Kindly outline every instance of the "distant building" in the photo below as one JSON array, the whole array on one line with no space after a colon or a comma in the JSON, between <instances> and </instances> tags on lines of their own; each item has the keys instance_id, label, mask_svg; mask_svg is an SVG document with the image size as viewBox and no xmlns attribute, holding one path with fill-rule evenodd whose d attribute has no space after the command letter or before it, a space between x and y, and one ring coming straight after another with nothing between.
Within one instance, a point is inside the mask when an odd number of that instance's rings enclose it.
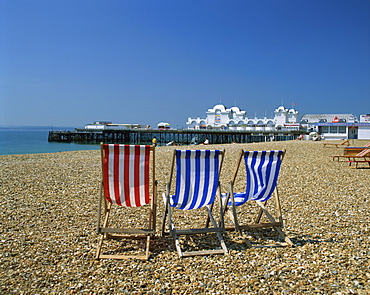
<instances>
[{"instance_id":1,"label":"distant building","mask_svg":"<svg viewBox=\"0 0 370 295\"><path fill-rule=\"evenodd\" d=\"M352 114L304 114L301 119L300 124L304 127L309 131L313 131L318 133L325 139L370 139L370 115L360 115L360 121Z\"/></svg>"},{"instance_id":2,"label":"distant building","mask_svg":"<svg viewBox=\"0 0 370 295\"><path fill-rule=\"evenodd\" d=\"M146 126L137 124L113 124L112 122L104 121L97 121L93 123L85 125L84 129L89 130L116 130L135 129L142 129L146 128Z\"/></svg>"},{"instance_id":3,"label":"distant building","mask_svg":"<svg viewBox=\"0 0 370 295\"><path fill-rule=\"evenodd\" d=\"M220 129L224 130L226 129L230 130L265 131L280 129L299 129L298 111L294 109L289 110L282 106L281 106L274 111L275 115L274 118L269 118L265 117L261 118L253 117L255 118L248 117L246 111L242 111L239 107L226 108L223 104L218 104L206 112L206 117L204 118L196 117L198 118L189 117L186 123L188 125L188 129Z\"/></svg>"},{"instance_id":4,"label":"distant building","mask_svg":"<svg viewBox=\"0 0 370 295\"><path fill-rule=\"evenodd\" d=\"M109 121L97 121L93 123L85 125L84 129L87 130L93 131L94 130L98 131L101 130L117 130L138 129L151 129L150 125L130 124L115 124ZM166 130L170 129L170 124L166 122L162 122L158 123L157 128L160 130Z\"/></svg>"},{"instance_id":5,"label":"distant building","mask_svg":"<svg viewBox=\"0 0 370 295\"><path fill-rule=\"evenodd\" d=\"M324 139L370 139L370 114L360 116L360 121L352 114L305 114L299 121L299 113L294 109L288 109L283 106L278 107L274 112L274 118L269 118L265 117L261 118L253 117L248 117L247 112L242 110L238 107L227 108L221 104L217 104L206 112L206 117L189 117L186 123L189 129L208 129L258 131L265 132L277 130L287 131L292 130L307 130L307 133L316 132L321 135Z\"/></svg>"},{"instance_id":6,"label":"distant building","mask_svg":"<svg viewBox=\"0 0 370 295\"><path fill-rule=\"evenodd\" d=\"M358 139L370 139L370 114L365 114L367 115L360 115L360 120L358 126Z\"/></svg>"},{"instance_id":7,"label":"distant building","mask_svg":"<svg viewBox=\"0 0 370 295\"><path fill-rule=\"evenodd\" d=\"M170 124L166 122L159 122L157 126L159 130L166 130L170 129Z\"/></svg>"}]
</instances>

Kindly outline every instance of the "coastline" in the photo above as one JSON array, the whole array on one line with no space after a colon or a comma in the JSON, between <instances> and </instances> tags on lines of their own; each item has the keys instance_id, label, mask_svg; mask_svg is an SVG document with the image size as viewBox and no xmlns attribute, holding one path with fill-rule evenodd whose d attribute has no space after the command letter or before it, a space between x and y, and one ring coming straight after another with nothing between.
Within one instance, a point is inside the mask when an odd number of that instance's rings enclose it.
<instances>
[{"instance_id":1,"label":"coastline","mask_svg":"<svg viewBox=\"0 0 370 295\"><path fill-rule=\"evenodd\" d=\"M0 157L1 201L0 215L2 236L0 258L0 292L17 294L24 293L70 293L97 294L125 292L132 294L185 294L282 294L318 293L323 294L368 294L370 290L370 267L368 258L370 254L370 217L368 213L370 206L369 178L370 169L351 169L346 162L336 162L329 156L343 154L343 148L324 148L322 142L300 141L283 141L277 142L199 146L161 147L156 149L156 178L158 182L157 233L158 237L163 211L162 195L169 173L172 149L225 149L226 153L220 181L224 191L231 176L239 150L287 149L279 178L279 188L285 225L284 230L296 246L283 248L246 248L245 237L249 237L254 245L265 242L257 233L240 236L234 232L228 232L224 235L230 254L179 259L171 238L156 238L149 262L134 261L94 260L97 238L95 228L101 164L99 150L62 152L46 154L5 155ZM238 179L237 190L243 190L244 180ZM367 141L354 140L354 146L363 146Z\"/></svg>"},{"instance_id":2,"label":"coastline","mask_svg":"<svg viewBox=\"0 0 370 295\"><path fill-rule=\"evenodd\" d=\"M88 150L95 150L99 149L99 145L85 144L72 143L68 143L48 142L48 130L39 129L35 127L29 128L20 129L4 130L0 130L0 156L8 155L27 154L31 154L52 153L65 151Z\"/></svg>"}]
</instances>

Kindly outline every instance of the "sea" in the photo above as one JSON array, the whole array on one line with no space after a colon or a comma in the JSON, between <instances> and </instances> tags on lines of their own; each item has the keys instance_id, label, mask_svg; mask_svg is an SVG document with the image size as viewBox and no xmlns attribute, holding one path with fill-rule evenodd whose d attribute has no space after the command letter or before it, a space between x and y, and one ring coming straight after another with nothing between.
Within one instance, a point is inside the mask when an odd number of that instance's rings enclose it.
<instances>
[{"instance_id":1,"label":"sea","mask_svg":"<svg viewBox=\"0 0 370 295\"><path fill-rule=\"evenodd\" d=\"M49 142L48 137L49 131L64 130L74 130L74 128L68 127L48 127L10 126L0 126L0 155L28 154L47 153L52 153L68 151L87 150L97 150L100 148L99 144L87 144L69 143Z\"/></svg>"}]
</instances>

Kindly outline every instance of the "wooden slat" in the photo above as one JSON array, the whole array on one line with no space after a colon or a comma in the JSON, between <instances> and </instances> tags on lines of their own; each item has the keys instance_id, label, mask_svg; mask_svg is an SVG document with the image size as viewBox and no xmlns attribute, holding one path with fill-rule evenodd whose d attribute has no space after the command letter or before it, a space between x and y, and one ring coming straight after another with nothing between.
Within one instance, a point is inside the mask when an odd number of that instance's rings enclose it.
<instances>
[{"instance_id":1,"label":"wooden slat","mask_svg":"<svg viewBox=\"0 0 370 295\"><path fill-rule=\"evenodd\" d=\"M136 240L147 239L147 236L130 235L126 235L112 234L108 234L108 239L120 240L121 239L129 239Z\"/></svg>"},{"instance_id":2,"label":"wooden slat","mask_svg":"<svg viewBox=\"0 0 370 295\"><path fill-rule=\"evenodd\" d=\"M252 229L258 228L273 227L281 227L282 225L281 223L277 222L275 223L267 223L251 224L239 226L239 230ZM231 230L235 230L235 226L225 226L225 230L229 231Z\"/></svg>"},{"instance_id":3,"label":"wooden slat","mask_svg":"<svg viewBox=\"0 0 370 295\"><path fill-rule=\"evenodd\" d=\"M239 229L246 229L250 228L251 229L256 228L273 227L281 227L282 225L283 224L279 222L276 222L272 223L266 223L250 224L240 226L239 224Z\"/></svg>"},{"instance_id":4,"label":"wooden slat","mask_svg":"<svg viewBox=\"0 0 370 295\"><path fill-rule=\"evenodd\" d=\"M176 234L181 235L187 235L198 234L209 233L222 232L225 230L222 228L203 228L201 229L185 229L175 230Z\"/></svg>"},{"instance_id":5,"label":"wooden slat","mask_svg":"<svg viewBox=\"0 0 370 295\"><path fill-rule=\"evenodd\" d=\"M200 251L194 251L182 252L182 257L198 256L203 255L223 254L225 254L225 251L223 250L204 250Z\"/></svg>"},{"instance_id":6,"label":"wooden slat","mask_svg":"<svg viewBox=\"0 0 370 295\"><path fill-rule=\"evenodd\" d=\"M125 234L123 233L130 234L154 234L154 230L152 229L141 229L123 228L100 228L100 232L103 233L120 233Z\"/></svg>"},{"instance_id":7,"label":"wooden slat","mask_svg":"<svg viewBox=\"0 0 370 295\"><path fill-rule=\"evenodd\" d=\"M144 255L136 255L138 256L132 255L106 255L102 254L97 258L102 259L116 259L118 260L131 259L148 260L148 257Z\"/></svg>"},{"instance_id":8,"label":"wooden slat","mask_svg":"<svg viewBox=\"0 0 370 295\"><path fill-rule=\"evenodd\" d=\"M267 244L252 246L252 248L271 248L282 247L286 247L291 246L291 244L283 242L278 242L271 244Z\"/></svg>"}]
</instances>

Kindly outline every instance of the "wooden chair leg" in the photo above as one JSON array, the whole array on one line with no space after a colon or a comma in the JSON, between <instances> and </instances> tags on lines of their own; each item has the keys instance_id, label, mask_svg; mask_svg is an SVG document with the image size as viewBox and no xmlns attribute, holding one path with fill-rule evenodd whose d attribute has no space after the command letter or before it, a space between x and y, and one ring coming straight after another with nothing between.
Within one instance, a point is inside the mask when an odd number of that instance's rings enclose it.
<instances>
[{"instance_id":1,"label":"wooden chair leg","mask_svg":"<svg viewBox=\"0 0 370 295\"><path fill-rule=\"evenodd\" d=\"M228 255L228 250L225 243L223 238L220 232L216 232L218 238L220 242L220 243L225 255ZM213 217L212 212L210 208L206 207L208 214L208 216L212 223L215 228L217 227L217 224L214 218Z\"/></svg>"},{"instance_id":2,"label":"wooden chair leg","mask_svg":"<svg viewBox=\"0 0 370 295\"><path fill-rule=\"evenodd\" d=\"M275 219L268 211L265 206L265 203L264 203L257 201L256 202L260 207L260 208L262 211L267 217L271 223L278 223ZM286 243L292 246L293 244L291 241L282 230L281 225L279 226L274 226L273 228L278 232L282 239L286 241Z\"/></svg>"},{"instance_id":3,"label":"wooden chair leg","mask_svg":"<svg viewBox=\"0 0 370 295\"><path fill-rule=\"evenodd\" d=\"M164 215L162 219L161 236L163 237L165 233L165 227L168 211L168 202L167 198L164 193L163 196L164 202L165 204Z\"/></svg>"},{"instance_id":4,"label":"wooden chair leg","mask_svg":"<svg viewBox=\"0 0 370 295\"><path fill-rule=\"evenodd\" d=\"M180 258L184 257L183 256L183 255L180 245L179 241L178 236L176 233L176 231L174 231L174 235L175 245L177 252Z\"/></svg>"},{"instance_id":5,"label":"wooden chair leg","mask_svg":"<svg viewBox=\"0 0 370 295\"><path fill-rule=\"evenodd\" d=\"M146 260L150 259L149 258L150 248L150 237L151 239L150 235L147 236L146 251Z\"/></svg>"},{"instance_id":6,"label":"wooden chair leg","mask_svg":"<svg viewBox=\"0 0 370 295\"><path fill-rule=\"evenodd\" d=\"M254 222L257 224L260 223L261 217L262 219L263 209L261 208L260 207ZM267 204L267 201L266 201L262 203L264 206Z\"/></svg>"},{"instance_id":7,"label":"wooden chair leg","mask_svg":"<svg viewBox=\"0 0 370 295\"><path fill-rule=\"evenodd\" d=\"M98 247L97 245L97 250L95 258L98 259L100 258L100 255L103 242L104 238L104 236L102 233L101 236L99 238Z\"/></svg>"}]
</instances>

